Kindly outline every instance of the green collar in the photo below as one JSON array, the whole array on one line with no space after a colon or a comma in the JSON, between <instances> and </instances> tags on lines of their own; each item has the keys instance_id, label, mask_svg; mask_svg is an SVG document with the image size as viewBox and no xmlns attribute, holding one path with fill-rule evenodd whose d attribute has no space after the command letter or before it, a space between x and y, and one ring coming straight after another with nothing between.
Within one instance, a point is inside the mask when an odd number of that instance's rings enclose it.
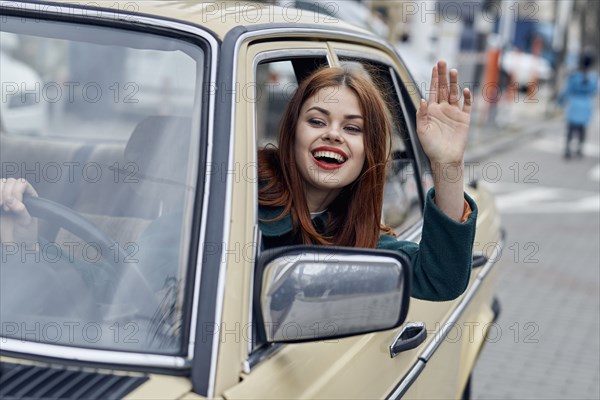
<instances>
[{"instance_id":1,"label":"green collar","mask_svg":"<svg viewBox=\"0 0 600 400\"><path fill-rule=\"evenodd\" d=\"M272 237L281 236L292 231L292 219L289 213L285 215L280 219L276 221L268 222L262 221L276 218L281 215L285 207L269 207L259 206L258 214L259 222L259 227L263 235L267 237ZM313 223L318 223L322 226L325 226L327 219L327 212L325 212L313 218Z\"/></svg>"}]
</instances>

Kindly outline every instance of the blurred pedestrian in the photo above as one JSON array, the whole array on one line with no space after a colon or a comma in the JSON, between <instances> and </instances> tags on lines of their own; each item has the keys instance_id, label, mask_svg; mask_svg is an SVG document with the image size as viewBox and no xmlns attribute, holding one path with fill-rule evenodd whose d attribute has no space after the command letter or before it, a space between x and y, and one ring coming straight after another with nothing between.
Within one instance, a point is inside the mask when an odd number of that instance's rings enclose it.
<instances>
[{"instance_id":1,"label":"blurred pedestrian","mask_svg":"<svg viewBox=\"0 0 600 400\"><path fill-rule=\"evenodd\" d=\"M567 131L566 145L564 156L567 160L571 158L571 142L574 136L578 141L578 145L576 154L579 158L583 156L582 150L585 139L586 128L591 118L593 108L594 98L598 90L598 76L591 70L594 63L594 58L592 54L588 52L584 52L581 56L579 62L579 68L567 76L567 82L559 98L559 104L566 107Z\"/></svg>"}]
</instances>

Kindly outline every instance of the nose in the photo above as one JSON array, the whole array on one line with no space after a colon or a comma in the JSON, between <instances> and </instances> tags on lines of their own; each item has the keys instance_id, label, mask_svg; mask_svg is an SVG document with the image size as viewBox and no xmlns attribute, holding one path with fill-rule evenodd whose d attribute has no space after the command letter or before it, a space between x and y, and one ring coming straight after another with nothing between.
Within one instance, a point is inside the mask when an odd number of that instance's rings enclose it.
<instances>
[{"instance_id":1,"label":"nose","mask_svg":"<svg viewBox=\"0 0 600 400\"><path fill-rule=\"evenodd\" d=\"M341 128L338 126L334 125L330 125L330 129L327 129L322 136L322 140L332 142L343 143L344 141L343 137L341 133Z\"/></svg>"}]
</instances>

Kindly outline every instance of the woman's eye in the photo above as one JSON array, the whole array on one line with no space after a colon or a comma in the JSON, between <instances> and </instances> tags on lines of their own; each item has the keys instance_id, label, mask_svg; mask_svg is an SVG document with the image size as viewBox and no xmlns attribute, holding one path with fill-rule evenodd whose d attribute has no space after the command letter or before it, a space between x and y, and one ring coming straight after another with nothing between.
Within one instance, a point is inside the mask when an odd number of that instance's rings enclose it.
<instances>
[{"instance_id":1,"label":"woman's eye","mask_svg":"<svg viewBox=\"0 0 600 400\"><path fill-rule=\"evenodd\" d=\"M311 125L320 126L325 126L325 123L323 121L316 119L310 119L309 122Z\"/></svg>"},{"instance_id":2,"label":"woman's eye","mask_svg":"<svg viewBox=\"0 0 600 400\"><path fill-rule=\"evenodd\" d=\"M358 133L362 132L362 129L360 127L352 126L348 126L347 125L346 130L349 130L351 132Z\"/></svg>"}]
</instances>

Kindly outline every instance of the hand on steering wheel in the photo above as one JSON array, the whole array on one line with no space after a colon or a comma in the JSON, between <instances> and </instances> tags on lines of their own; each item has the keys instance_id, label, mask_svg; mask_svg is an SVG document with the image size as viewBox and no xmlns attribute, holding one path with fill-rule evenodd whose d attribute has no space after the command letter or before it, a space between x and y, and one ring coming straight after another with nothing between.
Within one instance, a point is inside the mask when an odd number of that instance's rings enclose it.
<instances>
[{"instance_id":1,"label":"hand on steering wheel","mask_svg":"<svg viewBox=\"0 0 600 400\"><path fill-rule=\"evenodd\" d=\"M31 243L37 241L37 220L31 217L26 207L23 202L23 195L38 197L35 190L26 179L2 178L0 181L0 209L2 221L0 225L0 241L4 243L10 242L17 243Z\"/></svg>"},{"instance_id":2,"label":"hand on steering wheel","mask_svg":"<svg viewBox=\"0 0 600 400\"><path fill-rule=\"evenodd\" d=\"M17 180L11 178L0 180L0 206L11 214L14 221L14 232L24 229L33 231L37 237L37 228L31 229L37 218L43 219L53 224L64 228L88 243L94 243L100 251L100 255L111 265L117 278L118 286L127 289L118 291L127 295L127 299L118 299L115 301L140 305L139 310L146 310L152 314L158 307L157 298L137 264L125 262L127 255L117 243L95 225L75 211L58 203L39 197L31 185L24 179ZM3 237L1 241L6 241Z\"/></svg>"}]
</instances>

